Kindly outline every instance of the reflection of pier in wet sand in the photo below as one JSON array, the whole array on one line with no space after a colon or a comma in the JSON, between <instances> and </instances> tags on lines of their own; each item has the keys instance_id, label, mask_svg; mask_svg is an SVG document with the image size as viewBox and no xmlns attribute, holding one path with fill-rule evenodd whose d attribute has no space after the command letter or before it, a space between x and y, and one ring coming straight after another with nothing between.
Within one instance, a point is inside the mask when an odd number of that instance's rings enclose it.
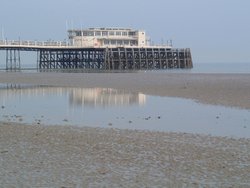
<instances>
[{"instance_id":1,"label":"reflection of pier in wet sand","mask_svg":"<svg viewBox=\"0 0 250 188\"><path fill-rule=\"evenodd\" d=\"M145 97L143 94L111 89L89 88L78 88L39 86L35 85L0 84L0 121L29 123L33 124L56 125L73 125L80 126L107 127L144 130L185 132L211 134L225 136L232 136L249 137L249 129L250 115L248 110L244 110L217 106L199 104L194 101L175 98L152 96Z\"/></svg>"},{"instance_id":2,"label":"reflection of pier in wet sand","mask_svg":"<svg viewBox=\"0 0 250 188\"><path fill-rule=\"evenodd\" d=\"M79 88L75 88L71 91L70 96L70 104L74 105L93 106L120 106L136 104L142 105L145 104L146 100L146 96L144 94L136 93L121 91L113 89L106 88L106 89L102 88L86 89Z\"/></svg>"},{"instance_id":3,"label":"reflection of pier in wet sand","mask_svg":"<svg viewBox=\"0 0 250 188\"><path fill-rule=\"evenodd\" d=\"M122 91L114 89L106 88L83 88L61 87L39 86L30 85L10 84L5 85L0 85L0 92L1 102L7 99L13 97L13 95L23 96L30 97L28 96L49 95L53 94L57 96L68 95L69 97L69 104L73 106L86 106L90 107L101 106L105 107L106 106L119 106L134 105L132 104L139 105L144 105L146 101L146 95L139 93ZM15 90L15 92L11 91Z\"/></svg>"}]
</instances>

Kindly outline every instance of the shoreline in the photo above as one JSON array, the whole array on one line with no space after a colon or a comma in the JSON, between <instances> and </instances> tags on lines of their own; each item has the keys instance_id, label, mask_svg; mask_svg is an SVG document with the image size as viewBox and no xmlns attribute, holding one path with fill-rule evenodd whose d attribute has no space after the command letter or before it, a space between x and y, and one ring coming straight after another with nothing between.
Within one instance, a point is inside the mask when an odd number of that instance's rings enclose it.
<instances>
[{"instance_id":1,"label":"shoreline","mask_svg":"<svg viewBox=\"0 0 250 188\"><path fill-rule=\"evenodd\" d=\"M250 138L242 138L223 137L200 134L121 129L111 128L101 128L66 126L26 124L6 122L0 122L0 185L6 187L155 187L250 187L250 180ZM174 73L155 73L148 73L54 73L0 73L0 83L8 83L46 85L62 87L111 88L153 95L185 98L196 100L203 103L214 104L246 109L250 109L250 74L196 74Z\"/></svg>"},{"instance_id":2,"label":"shoreline","mask_svg":"<svg viewBox=\"0 0 250 188\"><path fill-rule=\"evenodd\" d=\"M250 94L250 74L225 74L177 73L146 72L130 73L55 73L51 72L47 73L37 73L1 72L0 75L0 82L3 83L29 84L42 85L68 87L98 88L110 88L132 92L140 92L144 94L160 96L177 97L196 100L198 102L216 105L220 105L245 109L250 109L250 102L249 98Z\"/></svg>"}]
</instances>

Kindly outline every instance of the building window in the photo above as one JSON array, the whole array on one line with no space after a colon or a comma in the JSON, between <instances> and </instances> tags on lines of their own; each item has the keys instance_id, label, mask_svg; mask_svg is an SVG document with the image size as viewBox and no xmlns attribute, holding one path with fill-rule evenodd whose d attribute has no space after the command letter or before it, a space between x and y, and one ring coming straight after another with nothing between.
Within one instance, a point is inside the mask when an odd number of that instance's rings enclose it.
<instances>
[{"instance_id":1,"label":"building window","mask_svg":"<svg viewBox=\"0 0 250 188\"><path fill-rule=\"evenodd\" d=\"M109 45L109 40L104 40L104 45Z\"/></svg>"},{"instance_id":2,"label":"building window","mask_svg":"<svg viewBox=\"0 0 250 188\"><path fill-rule=\"evenodd\" d=\"M129 40L124 40L124 45L129 45Z\"/></svg>"},{"instance_id":3,"label":"building window","mask_svg":"<svg viewBox=\"0 0 250 188\"><path fill-rule=\"evenodd\" d=\"M108 32L106 31L102 31L102 36L108 36Z\"/></svg>"},{"instance_id":4,"label":"building window","mask_svg":"<svg viewBox=\"0 0 250 188\"><path fill-rule=\"evenodd\" d=\"M95 36L101 36L101 32L100 31L96 31L95 34Z\"/></svg>"},{"instance_id":5,"label":"building window","mask_svg":"<svg viewBox=\"0 0 250 188\"><path fill-rule=\"evenodd\" d=\"M121 36L121 32L117 31L116 34L116 36Z\"/></svg>"},{"instance_id":6,"label":"building window","mask_svg":"<svg viewBox=\"0 0 250 188\"><path fill-rule=\"evenodd\" d=\"M131 46L138 45L138 42L135 40L131 40L130 43Z\"/></svg>"},{"instance_id":7,"label":"building window","mask_svg":"<svg viewBox=\"0 0 250 188\"><path fill-rule=\"evenodd\" d=\"M127 32L122 32L122 36L127 36Z\"/></svg>"},{"instance_id":8,"label":"building window","mask_svg":"<svg viewBox=\"0 0 250 188\"><path fill-rule=\"evenodd\" d=\"M116 40L111 40L111 45L116 45Z\"/></svg>"},{"instance_id":9,"label":"building window","mask_svg":"<svg viewBox=\"0 0 250 188\"><path fill-rule=\"evenodd\" d=\"M92 31L88 31L87 34L87 36L94 36L94 32Z\"/></svg>"},{"instance_id":10,"label":"building window","mask_svg":"<svg viewBox=\"0 0 250 188\"><path fill-rule=\"evenodd\" d=\"M117 40L117 45L122 45L123 41L121 40Z\"/></svg>"},{"instance_id":11,"label":"building window","mask_svg":"<svg viewBox=\"0 0 250 188\"><path fill-rule=\"evenodd\" d=\"M76 36L81 36L81 31L76 31Z\"/></svg>"},{"instance_id":12,"label":"building window","mask_svg":"<svg viewBox=\"0 0 250 188\"><path fill-rule=\"evenodd\" d=\"M129 36L136 36L136 32L132 31L134 32L130 31L132 32L129 32Z\"/></svg>"},{"instance_id":13,"label":"building window","mask_svg":"<svg viewBox=\"0 0 250 188\"><path fill-rule=\"evenodd\" d=\"M73 36L71 37L76 36L76 33L72 31L68 31L70 37L71 36Z\"/></svg>"},{"instance_id":14,"label":"building window","mask_svg":"<svg viewBox=\"0 0 250 188\"><path fill-rule=\"evenodd\" d=\"M109 34L110 36L114 36L114 31L110 31Z\"/></svg>"},{"instance_id":15,"label":"building window","mask_svg":"<svg viewBox=\"0 0 250 188\"><path fill-rule=\"evenodd\" d=\"M88 32L86 31L84 31L82 32L83 36L87 36L88 34Z\"/></svg>"}]
</instances>

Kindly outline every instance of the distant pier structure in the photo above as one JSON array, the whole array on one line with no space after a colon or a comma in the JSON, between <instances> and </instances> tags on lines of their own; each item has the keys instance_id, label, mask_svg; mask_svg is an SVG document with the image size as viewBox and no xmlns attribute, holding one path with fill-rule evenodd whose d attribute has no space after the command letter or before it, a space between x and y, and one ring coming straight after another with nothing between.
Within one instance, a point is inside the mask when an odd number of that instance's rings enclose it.
<instances>
[{"instance_id":1,"label":"distant pier structure","mask_svg":"<svg viewBox=\"0 0 250 188\"><path fill-rule=\"evenodd\" d=\"M122 28L88 28L90 29L70 30L68 32L69 42L62 42L48 41L44 42L32 41L14 41L0 40L0 50L6 50L6 70L21 70L21 62L20 51L37 51L37 68L42 69L75 69L98 70L121 70L141 70L164 69L175 69L173 68L189 69L193 67L191 52L189 48L173 48L172 44L160 45L151 45L146 35L145 31Z\"/></svg>"}]
</instances>

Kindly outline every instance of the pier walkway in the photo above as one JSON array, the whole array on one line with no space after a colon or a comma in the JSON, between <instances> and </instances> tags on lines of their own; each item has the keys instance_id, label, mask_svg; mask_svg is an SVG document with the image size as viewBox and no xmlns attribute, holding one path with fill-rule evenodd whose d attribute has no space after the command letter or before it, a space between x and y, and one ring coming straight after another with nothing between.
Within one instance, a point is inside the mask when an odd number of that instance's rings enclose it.
<instances>
[{"instance_id":1,"label":"pier walkway","mask_svg":"<svg viewBox=\"0 0 250 188\"><path fill-rule=\"evenodd\" d=\"M67 42L57 41L41 41L43 42L37 41L29 41L11 40L0 40L0 49L7 49L26 50L28 51L33 50L37 50L45 48L53 48L51 49L58 48L65 48L69 47L69 46Z\"/></svg>"}]
</instances>

